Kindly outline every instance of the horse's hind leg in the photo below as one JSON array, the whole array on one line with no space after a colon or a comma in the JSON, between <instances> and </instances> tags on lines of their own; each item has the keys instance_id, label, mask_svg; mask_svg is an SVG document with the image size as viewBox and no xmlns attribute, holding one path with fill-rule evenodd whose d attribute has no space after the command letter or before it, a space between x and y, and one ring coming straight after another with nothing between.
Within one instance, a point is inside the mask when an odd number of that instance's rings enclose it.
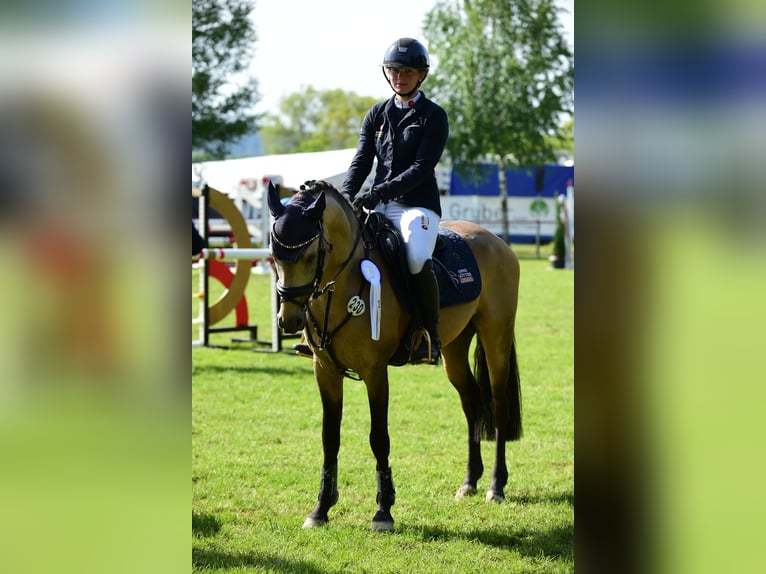
<instances>
[{"instance_id":1,"label":"horse's hind leg","mask_svg":"<svg viewBox=\"0 0 766 574\"><path fill-rule=\"evenodd\" d=\"M481 454L482 401L479 388L473 376L468 358L470 346L474 333L473 327L468 325L458 337L441 350L447 376L460 395L461 405L466 418L468 430L468 458L465 479L455 495L457 499L476 494L478 481L481 477L484 469Z\"/></svg>"},{"instance_id":2,"label":"horse's hind leg","mask_svg":"<svg viewBox=\"0 0 766 574\"><path fill-rule=\"evenodd\" d=\"M323 407L322 434L322 440L324 456L319 491L316 505L303 524L304 529L327 525L329 509L336 504L338 499L337 478L337 460L340 444L340 433L343 404L343 376L333 371L320 373L315 361L315 371Z\"/></svg>"},{"instance_id":3,"label":"horse's hind leg","mask_svg":"<svg viewBox=\"0 0 766 574\"><path fill-rule=\"evenodd\" d=\"M499 336L492 339L485 349L486 363L492 389L492 409L495 427L495 456L491 483L486 495L487 502L502 502L505 498L504 489L507 484L509 475L506 462L506 441L518 439L514 436L513 426L517 427L520 436L520 419L518 387L511 382L517 378L514 343L511 335L510 342ZM519 420L512 421L512 417Z\"/></svg>"}]
</instances>

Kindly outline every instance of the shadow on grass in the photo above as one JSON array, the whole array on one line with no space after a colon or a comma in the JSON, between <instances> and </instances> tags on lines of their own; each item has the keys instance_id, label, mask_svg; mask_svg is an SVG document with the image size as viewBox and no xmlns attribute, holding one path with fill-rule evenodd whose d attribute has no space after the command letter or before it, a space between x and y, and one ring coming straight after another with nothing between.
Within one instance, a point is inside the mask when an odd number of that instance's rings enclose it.
<instances>
[{"instance_id":1,"label":"shadow on grass","mask_svg":"<svg viewBox=\"0 0 766 574\"><path fill-rule=\"evenodd\" d=\"M277 556L262 555L255 553L230 553L213 550L192 549L192 562L194 570L212 570L234 568L256 568L261 570L307 574L326 574L327 571L323 570L308 562L284 559Z\"/></svg>"},{"instance_id":2,"label":"shadow on grass","mask_svg":"<svg viewBox=\"0 0 766 574\"><path fill-rule=\"evenodd\" d=\"M235 372L243 374L274 375L285 375L294 376L298 370L293 367L289 368L273 367L258 365L260 366L214 365L207 365L201 366L193 364L192 375L230 373ZM298 368L303 368L307 374L313 376L313 369L311 361L307 361L307 366Z\"/></svg>"},{"instance_id":3,"label":"shadow on grass","mask_svg":"<svg viewBox=\"0 0 766 574\"><path fill-rule=\"evenodd\" d=\"M566 503L573 507L574 503L574 494L570 492L541 496L537 495L506 495L506 502L511 502L525 505L544 504L557 504Z\"/></svg>"},{"instance_id":4,"label":"shadow on grass","mask_svg":"<svg viewBox=\"0 0 766 574\"><path fill-rule=\"evenodd\" d=\"M454 531L436 527L424 526L421 531L424 540L453 540L458 538L473 541L500 548L516 548L520 553L533 558L542 555L548 558L574 558L574 524L543 530L532 530L526 529L501 531L496 529L490 530L477 528L469 530ZM574 492L560 492L542 496L510 496L506 498L506 502L514 502L525 505L544 504L568 504L574 507Z\"/></svg>"},{"instance_id":5,"label":"shadow on grass","mask_svg":"<svg viewBox=\"0 0 766 574\"><path fill-rule=\"evenodd\" d=\"M486 545L501 548L515 548L523 555L535 558L542 555L548 558L573 559L574 528L572 524L544 530L519 529L483 529L451 530L436 526L423 526L420 531L424 541L429 541L462 539L470 541L477 541ZM509 496L505 501L524 505L547 504L563 504L574 505L574 492L560 492L541 496L535 495Z\"/></svg>"},{"instance_id":6,"label":"shadow on grass","mask_svg":"<svg viewBox=\"0 0 766 574\"><path fill-rule=\"evenodd\" d=\"M192 548L192 562L194 570L211 570L235 568L254 568L272 571L311 574L326 574L325 571L308 562L291 560L275 556L247 553L226 552L219 550L210 549ZM195 538L208 538L218 534L221 528L221 522L215 517L208 514L192 512L192 530Z\"/></svg>"},{"instance_id":7,"label":"shadow on grass","mask_svg":"<svg viewBox=\"0 0 766 574\"><path fill-rule=\"evenodd\" d=\"M473 542L477 541L485 545L501 548L514 548L526 556L535 558L542 555L548 558L573 558L574 526L570 525L542 531L525 530L507 531L480 529L472 529L461 531L454 531L436 527L424 526L421 530L424 541L432 541L462 539Z\"/></svg>"},{"instance_id":8,"label":"shadow on grass","mask_svg":"<svg viewBox=\"0 0 766 574\"><path fill-rule=\"evenodd\" d=\"M220 531L221 525L220 521L213 516L206 514L200 514L193 512L192 515L192 531L194 536L200 538L208 537L216 535Z\"/></svg>"}]
</instances>

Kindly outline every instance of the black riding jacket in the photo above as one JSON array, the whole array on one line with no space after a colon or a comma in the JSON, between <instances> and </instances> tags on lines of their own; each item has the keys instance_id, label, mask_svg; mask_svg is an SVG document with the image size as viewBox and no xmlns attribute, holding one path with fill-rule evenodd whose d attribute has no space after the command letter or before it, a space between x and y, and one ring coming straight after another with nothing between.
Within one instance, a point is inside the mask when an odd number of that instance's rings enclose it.
<instances>
[{"instance_id":1,"label":"black riding jacket","mask_svg":"<svg viewBox=\"0 0 766 574\"><path fill-rule=\"evenodd\" d=\"M394 102L395 96L371 106L363 121L357 147L342 187L342 192L353 198L358 192L371 170L376 156L378 161L373 186L381 195L384 202L395 200L406 205L422 207L432 210L441 217L440 197L435 175L435 168L446 145L449 129L447 113L423 94L411 109L398 109Z\"/></svg>"}]
</instances>

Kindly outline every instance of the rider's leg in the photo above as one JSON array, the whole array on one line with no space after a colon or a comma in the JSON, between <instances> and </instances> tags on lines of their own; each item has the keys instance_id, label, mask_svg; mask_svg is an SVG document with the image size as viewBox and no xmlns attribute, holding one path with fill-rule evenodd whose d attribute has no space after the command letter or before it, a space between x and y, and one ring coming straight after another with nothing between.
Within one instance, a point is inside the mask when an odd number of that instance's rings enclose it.
<instances>
[{"instance_id":1,"label":"rider's leg","mask_svg":"<svg viewBox=\"0 0 766 574\"><path fill-rule=\"evenodd\" d=\"M385 205L385 214L399 230L406 244L407 261L415 293L415 303L419 309L423 326L429 333L430 341L424 340L420 346L413 351L412 362L424 362L438 364L440 343L438 332L438 319L440 303L438 287L431 260L438 235L439 218L437 214L427 209L408 206L395 202Z\"/></svg>"},{"instance_id":2,"label":"rider's leg","mask_svg":"<svg viewBox=\"0 0 766 574\"><path fill-rule=\"evenodd\" d=\"M430 341L424 339L419 347L412 352L412 363L427 363L438 364L441 345L438 332L438 323L440 302L438 284L432 265L432 261L430 258L424 265L422 270L418 273L413 275L413 281L423 324L429 335Z\"/></svg>"}]
</instances>

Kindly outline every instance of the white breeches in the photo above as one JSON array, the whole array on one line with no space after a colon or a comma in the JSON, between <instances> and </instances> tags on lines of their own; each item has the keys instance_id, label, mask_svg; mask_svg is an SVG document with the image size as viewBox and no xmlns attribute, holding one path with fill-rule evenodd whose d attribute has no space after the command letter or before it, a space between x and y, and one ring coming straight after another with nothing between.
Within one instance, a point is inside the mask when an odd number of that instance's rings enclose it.
<instances>
[{"instance_id":1,"label":"white breeches","mask_svg":"<svg viewBox=\"0 0 766 574\"><path fill-rule=\"evenodd\" d=\"M426 208L408 206L394 201L387 204L378 203L375 210L389 219L400 232L406 245L406 253L409 270L411 274L417 274L422 270L424 263L432 257L437 238L440 219L436 213Z\"/></svg>"}]
</instances>

